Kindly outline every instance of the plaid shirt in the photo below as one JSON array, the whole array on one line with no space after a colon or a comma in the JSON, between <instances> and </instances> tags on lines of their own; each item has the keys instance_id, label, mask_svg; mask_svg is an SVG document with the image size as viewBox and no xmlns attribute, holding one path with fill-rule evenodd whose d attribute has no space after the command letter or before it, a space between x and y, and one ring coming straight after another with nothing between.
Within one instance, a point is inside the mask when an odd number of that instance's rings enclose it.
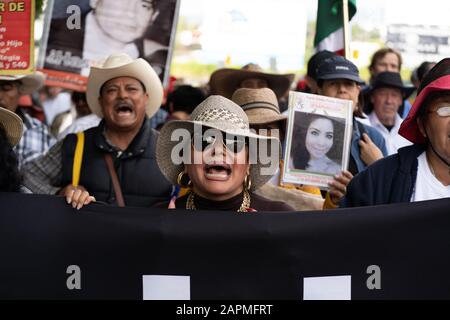
<instances>
[{"instance_id":1,"label":"plaid shirt","mask_svg":"<svg viewBox=\"0 0 450 320\"><path fill-rule=\"evenodd\" d=\"M16 113L22 118L24 126L23 129L23 135L21 139L14 149L17 156L20 168L27 162L36 158L48 150L49 147L55 143L55 139L50 134L46 125L37 119L33 118L25 112L24 112L19 108Z\"/></svg>"},{"instance_id":2,"label":"plaid shirt","mask_svg":"<svg viewBox=\"0 0 450 320\"><path fill-rule=\"evenodd\" d=\"M62 171L62 150L63 140L60 140L49 149L45 154L38 158L25 164L22 169L23 179L23 185L29 189L34 193L41 194L56 194L61 189Z\"/></svg>"},{"instance_id":3,"label":"plaid shirt","mask_svg":"<svg viewBox=\"0 0 450 320\"><path fill-rule=\"evenodd\" d=\"M163 124L165 123L168 116L168 112L162 109L158 109L158 110L150 119L151 126L154 130L155 129L161 124Z\"/></svg>"}]
</instances>

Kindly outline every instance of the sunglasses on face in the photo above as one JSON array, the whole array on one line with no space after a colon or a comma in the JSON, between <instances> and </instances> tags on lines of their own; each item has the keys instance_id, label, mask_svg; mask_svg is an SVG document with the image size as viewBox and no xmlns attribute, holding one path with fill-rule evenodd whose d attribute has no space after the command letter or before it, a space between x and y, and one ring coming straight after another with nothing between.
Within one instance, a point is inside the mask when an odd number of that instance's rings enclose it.
<instances>
[{"instance_id":1,"label":"sunglasses on face","mask_svg":"<svg viewBox=\"0 0 450 320\"><path fill-rule=\"evenodd\" d=\"M221 139L222 145L227 149L233 153L240 153L247 143L247 138L242 136L236 136L228 135L220 131L213 134L207 134L203 133L200 135L194 135L191 142L195 150L202 152L211 147L215 145L217 139Z\"/></svg>"},{"instance_id":2,"label":"sunglasses on face","mask_svg":"<svg viewBox=\"0 0 450 320\"><path fill-rule=\"evenodd\" d=\"M441 117L446 117L450 116L450 106L442 106L440 107L434 111L430 111L427 113L436 113Z\"/></svg>"}]
</instances>

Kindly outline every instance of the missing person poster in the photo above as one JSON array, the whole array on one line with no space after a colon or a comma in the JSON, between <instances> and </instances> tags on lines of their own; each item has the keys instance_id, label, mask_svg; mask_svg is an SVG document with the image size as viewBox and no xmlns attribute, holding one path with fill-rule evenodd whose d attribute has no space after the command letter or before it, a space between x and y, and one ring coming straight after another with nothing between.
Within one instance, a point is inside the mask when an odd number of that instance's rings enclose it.
<instances>
[{"instance_id":1,"label":"missing person poster","mask_svg":"<svg viewBox=\"0 0 450 320\"><path fill-rule=\"evenodd\" d=\"M333 180L333 176L348 168L352 130L352 101L296 92L290 92L289 99L289 118L287 132L287 143L285 155L282 182L300 185L317 186L324 189L328 188L328 183Z\"/></svg>"},{"instance_id":2,"label":"missing person poster","mask_svg":"<svg viewBox=\"0 0 450 320\"><path fill-rule=\"evenodd\" d=\"M33 72L34 68L34 20L35 0L29 0L13 1L15 0L6 1L2 0L0 3L0 74L6 75L21 74L29 74Z\"/></svg>"},{"instance_id":3,"label":"missing person poster","mask_svg":"<svg viewBox=\"0 0 450 320\"><path fill-rule=\"evenodd\" d=\"M119 52L126 53L134 59L143 58L150 63L164 83L168 80L168 75L178 14L179 0L49 0L46 15L45 28L38 66L47 76L46 84L84 92L86 85L87 77L92 66L100 66L110 54Z\"/></svg>"}]
</instances>

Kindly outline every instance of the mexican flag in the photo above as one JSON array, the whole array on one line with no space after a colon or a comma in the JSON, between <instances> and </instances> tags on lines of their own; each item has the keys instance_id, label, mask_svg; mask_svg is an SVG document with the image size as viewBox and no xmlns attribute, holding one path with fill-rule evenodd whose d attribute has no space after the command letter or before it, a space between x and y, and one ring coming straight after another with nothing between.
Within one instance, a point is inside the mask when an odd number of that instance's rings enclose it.
<instances>
[{"instance_id":1,"label":"mexican flag","mask_svg":"<svg viewBox=\"0 0 450 320\"><path fill-rule=\"evenodd\" d=\"M343 23L342 4L342 0L318 0L318 7L316 25L316 32L314 42L315 51L328 50L343 55L344 51L344 36ZM356 0L348 0L349 14L350 21L356 12Z\"/></svg>"}]
</instances>

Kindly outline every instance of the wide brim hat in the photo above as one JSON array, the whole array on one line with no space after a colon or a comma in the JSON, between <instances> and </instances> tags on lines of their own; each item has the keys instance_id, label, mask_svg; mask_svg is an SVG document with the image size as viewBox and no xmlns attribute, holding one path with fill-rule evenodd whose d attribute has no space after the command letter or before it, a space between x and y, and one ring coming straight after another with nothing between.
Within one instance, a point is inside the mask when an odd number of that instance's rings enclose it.
<instances>
[{"instance_id":1,"label":"wide brim hat","mask_svg":"<svg viewBox=\"0 0 450 320\"><path fill-rule=\"evenodd\" d=\"M250 125L256 125L267 124L281 121L284 126L288 116L280 114L280 111L276 95L271 89L267 88L252 89L248 88L239 88L233 94L231 100L240 106L246 114L249 120Z\"/></svg>"},{"instance_id":2,"label":"wide brim hat","mask_svg":"<svg viewBox=\"0 0 450 320\"><path fill-rule=\"evenodd\" d=\"M278 99L286 95L295 77L295 74L273 74L264 72L258 65L250 64L241 69L236 69L226 68L217 70L211 74L210 81L209 83L212 95L222 95L230 100L233 94L240 86L241 82L247 79L254 78L266 80L269 88L274 91Z\"/></svg>"},{"instance_id":3,"label":"wide brim hat","mask_svg":"<svg viewBox=\"0 0 450 320\"><path fill-rule=\"evenodd\" d=\"M408 140L414 143L425 143L426 139L420 131L417 122L417 118L421 108L426 107L423 104L428 96L433 92L442 91L450 91L450 58L445 58L433 67L426 75L419 86L418 93L413 105L406 118L402 123L399 130L399 134Z\"/></svg>"},{"instance_id":4,"label":"wide brim hat","mask_svg":"<svg viewBox=\"0 0 450 320\"><path fill-rule=\"evenodd\" d=\"M30 94L39 89L44 85L45 79L45 75L41 72L37 71L33 73L28 75L0 75L0 81L20 81L21 83L20 89L20 93L24 95Z\"/></svg>"},{"instance_id":5,"label":"wide brim hat","mask_svg":"<svg viewBox=\"0 0 450 320\"><path fill-rule=\"evenodd\" d=\"M387 72L382 72L377 75L373 80L371 84L363 92L364 100L368 101L367 108L366 112L370 112L373 110L373 106L370 100L371 95L377 90L375 89L384 88L392 88L401 90L403 100L407 100L416 89L414 86L404 86L400 73L396 72L392 72L386 71Z\"/></svg>"},{"instance_id":6,"label":"wide brim hat","mask_svg":"<svg viewBox=\"0 0 450 320\"><path fill-rule=\"evenodd\" d=\"M195 132L196 128L200 129L203 127L216 129L227 134L246 137L250 139L258 139L258 147L261 140L265 140L269 146L272 140L276 141L278 148L278 156L276 161L278 161L281 154L281 144L277 138L258 135L250 131L247 117L242 108L227 98L217 95L213 95L204 100L200 105L198 105L191 115L191 120L186 120L170 121L163 126L160 132L157 143L156 152L158 166L163 174L172 184L176 185L178 176L184 169L184 163L176 164L172 162L172 151L176 146L180 144L180 140L172 141L172 133L177 129L185 129L191 134ZM251 190L255 190L269 181L278 169L279 165L266 166L262 164L258 158L256 163L250 165ZM262 174L262 170L269 170L268 174ZM268 154L269 159L273 158Z\"/></svg>"},{"instance_id":7,"label":"wide brim hat","mask_svg":"<svg viewBox=\"0 0 450 320\"><path fill-rule=\"evenodd\" d=\"M376 89L381 88L393 88L400 89L402 93L403 99L408 99L409 97L416 89L414 86L404 86L400 73L396 72L391 72L388 71L380 73L376 76L366 92L368 98Z\"/></svg>"},{"instance_id":8,"label":"wide brim hat","mask_svg":"<svg viewBox=\"0 0 450 320\"><path fill-rule=\"evenodd\" d=\"M16 114L4 108L0 107L0 126L4 129L7 138L9 142L13 147L18 144L22 136L23 130L23 122L21 118Z\"/></svg>"},{"instance_id":9,"label":"wide brim hat","mask_svg":"<svg viewBox=\"0 0 450 320\"><path fill-rule=\"evenodd\" d=\"M87 87L86 96L88 104L93 113L103 119L103 114L101 106L98 99L100 96L100 91L104 83L112 79L119 77L130 77L139 80L144 86L149 98L146 107L146 113L148 117L152 117L160 107L163 99L163 89L162 84L157 74L148 62L141 58L133 59L125 53L111 54L105 61L101 67L91 67Z\"/></svg>"}]
</instances>

